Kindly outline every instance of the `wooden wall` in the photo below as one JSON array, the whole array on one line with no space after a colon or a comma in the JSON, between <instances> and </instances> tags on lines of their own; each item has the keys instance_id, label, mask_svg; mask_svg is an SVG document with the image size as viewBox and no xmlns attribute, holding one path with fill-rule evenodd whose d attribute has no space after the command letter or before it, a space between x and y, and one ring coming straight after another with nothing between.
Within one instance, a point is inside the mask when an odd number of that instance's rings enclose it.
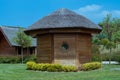
<instances>
[{"instance_id":1,"label":"wooden wall","mask_svg":"<svg viewBox=\"0 0 120 80\"><path fill-rule=\"evenodd\" d=\"M11 47L5 38L6 37L0 36L0 56L16 56L16 52L14 47Z\"/></svg>"},{"instance_id":2,"label":"wooden wall","mask_svg":"<svg viewBox=\"0 0 120 80\"><path fill-rule=\"evenodd\" d=\"M75 36L77 35L73 34L55 34L54 37L54 61L55 63L59 63L65 65L75 65L76 63L76 43L75 39L76 41ZM68 45L68 49L67 50L63 50L62 48L62 44L64 43L67 43Z\"/></svg>"},{"instance_id":3,"label":"wooden wall","mask_svg":"<svg viewBox=\"0 0 120 80\"><path fill-rule=\"evenodd\" d=\"M77 50L79 62L80 64L84 63L92 61L91 60L91 35L89 34L78 34L77 41Z\"/></svg>"},{"instance_id":4,"label":"wooden wall","mask_svg":"<svg viewBox=\"0 0 120 80\"><path fill-rule=\"evenodd\" d=\"M46 35L41 35L37 36L37 58L38 56L37 60L38 62L43 63L52 63L53 59L53 49L52 51L53 47L53 41L52 43L53 39L52 41L53 38L51 34L44 34Z\"/></svg>"},{"instance_id":5,"label":"wooden wall","mask_svg":"<svg viewBox=\"0 0 120 80\"><path fill-rule=\"evenodd\" d=\"M65 65L74 65L79 66L79 64L86 63L86 62L90 62L91 60L91 34L75 33L69 34L71 33L67 34L60 34L56 33L58 34L50 34L38 35L37 38L37 55L38 59L37 57L38 62L43 63L57 63ZM67 43L69 47L67 50L63 50L61 47L63 43Z\"/></svg>"}]
</instances>

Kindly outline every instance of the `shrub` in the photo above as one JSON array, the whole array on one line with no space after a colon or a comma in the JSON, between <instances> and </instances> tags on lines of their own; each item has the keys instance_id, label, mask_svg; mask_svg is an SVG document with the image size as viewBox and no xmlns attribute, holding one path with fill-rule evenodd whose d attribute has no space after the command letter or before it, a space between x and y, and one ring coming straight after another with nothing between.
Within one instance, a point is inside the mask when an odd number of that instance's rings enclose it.
<instances>
[{"instance_id":1,"label":"shrub","mask_svg":"<svg viewBox=\"0 0 120 80\"><path fill-rule=\"evenodd\" d=\"M36 68L36 63L32 61L30 61L26 63L27 67L27 69L31 70L35 70Z\"/></svg>"},{"instance_id":2,"label":"shrub","mask_svg":"<svg viewBox=\"0 0 120 80\"><path fill-rule=\"evenodd\" d=\"M0 57L0 63L3 63L4 62L3 57Z\"/></svg>"},{"instance_id":3,"label":"shrub","mask_svg":"<svg viewBox=\"0 0 120 80\"><path fill-rule=\"evenodd\" d=\"M41 67L41 71L46 71L47 69L50 65L51 64L45 63L46 64L42 63L40 67Z\"/></svg>"},{"instance_id":4,"label":"shrub","mask_svg":"<svg viewBox=\"0 0 120 80\"><path fill-rule=\"evenodd\" d=\"M35 62L31 61L30 61L26 63L27 67L27 69L32 70L46 71L53 72L61 72L59 71L70 72L77 71L77 67L73 66L63 66L59 64L54 64L44 63L46 64L43 63L39 64L41 63L36 64Z\"/></svg>"},{"instance_id":5,"label":"shrub","mask_svg":"<svg viewBox=\"0 0 120 80\"><path fill-rule=\"evenodd\" d=\"M28 55L30 56L25 56L23 60L24 64L25 63L29 61L32 61L36 62L36 58L37 59L35 55Z\"/></svg>"},{"instance_id":6,"label":"shrub","mask_svg":"<svg viewBox=\"0 0 120 80\"><path fill-rule=\"evenodd\" d=\"M36 70L43 71L45 70L44 64L40 63L42 64L37 64L36 66Z\"/></svg>"},{"instance_id":7,"label":"shrub","mask_svg":"<svg viewBox=\"0 0 120 80\"><path fill-rule=\"evenodd\" d=\"M104 53L106 54L101 54L102 60L105 61L109 61L109 56L111 59L111 61L116 61L120 62L120 53L114 53L110 54L108 53Z\"/></svg>"},{"instance_id":8,"label":"shrub","mask_svg":"<svg viewBox=\"0 0 120 80\"><path fill-rule=\"evenodd\" d=\"M49 67L47 69L47 71L52 72L58 72L62 71L62 65L58 64L53 64L49 65Z\"/></svg>"},{"instance_id":9,"label":"shrub","mask_svg":"<svg viewBox=\"0 0 120 80\"><path fill-rule=\"evenodd\" d=\"M20 58L18 57L14 57L10 56L12 57L0 57L0 63L19 63L20 62Z\"/></svg>"},{"instance_id":10,"label":"shrub","mask_svg":"<svg viewBox=\"0 0 120 80\"><path fill-rule=\"evenodd\" d=\"M109 61L109 58L110 54L108 53L104 53L106 54L101 54L102 61Z\"/></svg>"},{"instance_id":11,"label":"shrub","mask_svg":"<svg viewBox=\"0 0 120 80\"><path fill-rule=\"evenodd\" d=\"M92 44L92 61L97 61L101 62L100 49L99 51L100 46L98 45Z\"/></svg>"},{"instance_id":12,"label":"shrub","mask_svg":"<svg viewBox=\"0 0 120 80\"><path fill-rule=\"evenodd\" d=\"M0 59L0 63L21 63L22 60L21 57L11 56L1 56ZM31 55L29 56L25 56L23 60L24 64L25 63L29 61L35 61L36 63L36 56L35 55Z\"/></svg>"},{"instance_id":13,"label":"shrub","mask_svg":"<svg viewBox=\"0 0 120 80\"><path fill-rule=\"evenodd\" d=\"M86 63L81 66L83 67L81 67L83 71L88 71L97 69L101 68L101 63L99 62L89 62L91 63Z\"/></svg>"},{"instance_id":14,"label":"shrub","mask_svg":"<svg viewBox=\"0 0 120 80\"><path fill-rule=\"evenodd\" d=\"M99 51L100 46L98 45L92 44L92 54L100 54L100 49Z\"/></svg>"},{"instance_id":15,"label":"shrub","mask_svg":"<svg viewBox=\"0 0 120 80\"><path fill-rule=\"evenodd\" d=\"M112 60L116 61L120 63L120 54L115 54L117 55L113 55Z\"/></svg>"},{"instance_id":16,"label":"shrub","mask_svg":"<svg viewBox=\"0 0 120 80\"><path fill-rule=\"evenodd\" d=\"M77 71L77 67L73 66L63 66L62 69L64 72L73 72Z\"/></svg>"},{"instance_id":17,"label":"shrub","mask_svg":"<svg viewBox=\"0 0 120 80\"><path fill-rule=\"evenodd\" d=\"M92 61L96 61L101 62L101 58L100 54L92 54Z\"/></svg>"}]
</instances>

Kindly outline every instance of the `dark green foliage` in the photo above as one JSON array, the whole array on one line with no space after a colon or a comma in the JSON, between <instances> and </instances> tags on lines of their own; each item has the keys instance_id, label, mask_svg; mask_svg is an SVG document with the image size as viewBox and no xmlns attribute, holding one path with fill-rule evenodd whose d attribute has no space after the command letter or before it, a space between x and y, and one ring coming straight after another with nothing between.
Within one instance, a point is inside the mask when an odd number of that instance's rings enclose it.
<instances>
[{"instance_id":1,"label":"dark green foliage","mask_svg":"<svg viewBox=\"0 0 120 80\"><path fill-rule=\"evenodd\" d=\"M95 44L92 44L92 54L100 54L100 50L98 49L101 47Z\"/></svg>"},{"instance_id":2,"label":"dark green foliage","mask_svg":"<svg viewBox=\"0 0 120 80\"><path fill-rule=\"evenodd\" d=\"M114 57L116 62L117 61L118 61L120 65L120 54L118 55L117 55Z\"/></svg>"},{"instance_id":3,"label":"dark green foliage","mask_svg":"<svg viewBox=\"0 0 120 80\"><path fill-rule=\"evenodd\" d=\"M18 57L0 57L0 63L19 63L20 62L20 58Z\"/></svg>"},{"instance_id":4,"label":"dark green foliage","mask_svg":"<svg viewBox=\"0 0 120 80\"><path fill-rule=\"evenodd\" d=\"M11 56L6 57L4 56L5 57L1 56L0 59L0 63L21 63L21 57ZM23 59L24 64L25 63L29 61L35 61L36 63L36 56L32 55L28 56L25 56Z\"/></svg>"},{"instance_id":5,"label":"dark green foliage","mask_svg":"<svg viewBox=\"0 0 120 80\"><path fill-rule=\"evenodd\" d=\"M120 53L114 53L110 54L106 53L105 54L101 54L102 60L103 61L108 61L109 60L109 56L111 56L111 60L113 61L117 61L120 62Z\"/></svg>"},{"instance_id":6,"label":"dark green foliage","mask_svg":"<svg viewBox=\"0 0 120 80\"><path fill-rule=\"evenodd\" d=\"M101 55L99 54L92 54L92 61L96 61L101 62Z\"/></svg>"},{"instance_id":7,"label":"dark green foliage","mask_svg":"<svg viewBox=\"0 0 120 80\"><path fill-rule=\"evenodd\" d=\"M23 63L25 63L29 61L35 61L35 63L37 59L35 55L28 55L30 56L25 56L23 59Z\"/></svg>"},{"instance_id":8,"label":"dark green foliage","mask_svg":"<svg viewBox=\"0 0 120 80\"><path fill-rule=\"evenodd\" d=\"M98 45L94 44L92 46L92 61L97 61L101 62L100 50L99 49L100 47Z\"/></svg>"}]
</instances>

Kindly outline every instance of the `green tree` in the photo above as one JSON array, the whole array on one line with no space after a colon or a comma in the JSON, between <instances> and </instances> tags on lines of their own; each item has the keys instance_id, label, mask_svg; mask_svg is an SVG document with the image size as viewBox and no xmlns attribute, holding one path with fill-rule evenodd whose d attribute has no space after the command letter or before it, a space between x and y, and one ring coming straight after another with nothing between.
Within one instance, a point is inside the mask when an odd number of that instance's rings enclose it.
<instances>
[{"instance_id":1,"label":"green tree","mask_svg":"<svg viewBox=\"0 0 120 80\"><path fill-rule=\"evenodd\" d=\"M118 18L113 18L111 14L107 14L105 18L104 18L102 22L98 23L100 24L98 25L102 27L102 32L96 36L97 38L96 39L100 40L95 42L99 42L101 44L99 45L103 45L106 49L109 49L110 56L112 52L112 48L115 48L117 44L114 43L118 42L116 43L120 42L119 37L120 37L119 33L120 29L120 19ZM111 59L110 58L112 57L109 57L109 63Z\"/></svg>"},{"instance_id":2,"label":"green tree","mask_svg":"<svg viewBox=\"0 0 120 80\"><path fill-rule=\"evenodd\" d=\"M114 42L115 42L117 47L117 52L118 50L118 46L120 43L120 30L116 32L116 34L115 32L113 36Z\"/></svg>"},{"instance_id":3,"label":"green tree","mask_svg":"<svg viewBox=\"0 0 120 80\"><path fill-rule=\"evenodd\" d=\"M32 42L32 38L28 36L24 33L24 29L22 28L20 28L16 34L16 37L13 38L13 41L21 47L21 52L22 64L23 62L23 48L26 48L31 46Z\"/></svg>"}]
</instances>

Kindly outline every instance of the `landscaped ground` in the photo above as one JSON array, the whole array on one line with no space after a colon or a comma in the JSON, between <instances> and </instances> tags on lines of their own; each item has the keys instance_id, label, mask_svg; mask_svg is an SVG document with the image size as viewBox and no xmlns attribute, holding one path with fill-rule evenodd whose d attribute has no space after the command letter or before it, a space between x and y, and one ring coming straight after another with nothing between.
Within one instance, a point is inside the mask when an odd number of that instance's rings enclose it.
<instances>
[{"instance_id":1,"label":"landscaped ground","mask_svg":"<svg viewBox=\"0 0 120 80\"><path fill-rule=\"evenodd\" d=\"M82 71L78 72L48 72L32 71L26 70L26 66L22 64L0 64L0 80L120 80L120 65L103 65L103 68L98 70L83 72Z\"/></svg>"}]
</instances>

